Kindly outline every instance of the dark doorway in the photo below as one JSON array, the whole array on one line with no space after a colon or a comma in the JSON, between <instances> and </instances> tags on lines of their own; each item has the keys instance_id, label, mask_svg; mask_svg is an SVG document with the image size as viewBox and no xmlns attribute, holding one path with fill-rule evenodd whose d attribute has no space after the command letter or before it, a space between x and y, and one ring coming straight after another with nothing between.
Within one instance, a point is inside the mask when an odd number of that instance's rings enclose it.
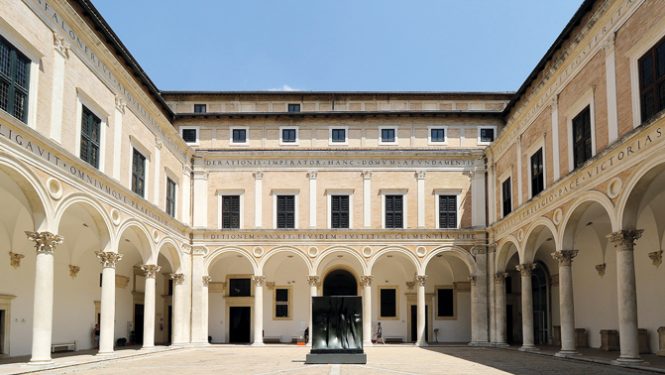
<instances>
[{"instance_id":1,"label":"dark doorway","mask_svg":"<svg viewBox=\"0 0 665 375\"><path fill-rule=\"evenodd\" d=\"M229 328L229 343L250 343L251 308L249 307L230 307Z\"/></svg>"},{"instance_id":2,"label":"dark doorway","mask_svg":"<svg viewBox=\"0 0 665 375\"><path fill-rule=\"evenodd\" d=\"M545 265L541 262L537 262L532 273L533 320L534 324L534 344L539 345L548 344L550 335L550 322L549 279L549 273Z\"/></svg>"},{"instance_id":3,"label":"dark doorway","mask_svg":"<svg viewBox=\"0 0 665 375\"><path fill-rule=\"evenodd\" d=\"M323 284L323 296L357 296L357 284L354 276L348 271L339 269L329 273L326 277Z\"/></svg>"},{"instance_id":4,"label":"dark doorway","mask_svg":"<svg viewBox=\"0 0 665 375\"><path fill-rule=\"evenodd\" d=\"M0 310L0 354L6 354L5 351L4 345L5 341L5 310Z\"/></svg>"},{"instance_id":5,"label":"dark doorway","mask_svg":"<svg viewBox=\"0 0 665 375\"><path fill-rule=\"evenodd\" d=\"M142 344L143 342L144 313L144 304L135 304L134 315L134 333L133 338L131 338L132 343L137 344Z\"/></svg>"},{"instance_id":6,"label":"dark doorway","mask_svg":"<svg viewBox=\"0 0 665 375\"><path fill-rule=\"evenodd\" d=\"M514 317L513 306L511 305L507 305L506 308L506 337L507 343L511 345L516 344L514 340L514 332L513 334L514 326Z\"/></svg>"},{"instance_id":7,"label":"dark doorway","mask_svg":"<svg viewBox=\"0 0 665 375\"><path fill-rule=\"evenodd\" d=\"M411 305L411 338L412 342L417 342L417 324L418 326L417 318L418 314L417 313L417 305ZM425 324L425 342L429 342L428 333L428 307L426 304L425 309L425 317L426 315Z\"/></svg>"}]
</instances>

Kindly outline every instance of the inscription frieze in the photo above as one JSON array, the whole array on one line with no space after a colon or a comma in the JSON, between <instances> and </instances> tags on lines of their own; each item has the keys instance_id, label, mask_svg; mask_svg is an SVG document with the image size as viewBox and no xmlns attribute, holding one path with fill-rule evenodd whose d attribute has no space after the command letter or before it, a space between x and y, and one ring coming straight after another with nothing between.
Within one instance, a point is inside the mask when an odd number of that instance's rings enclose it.
<instances>
[{"instance_id":1,"label":"inscription frieze","mask_svg":"<svg viewBox=\"0 0 665 375\"><path fill-rule=\"evenodd\" d=\"M211 170L218 170L252 168L259 168L263 169L274 168L278 169L283 168L366 168L370 167L375 168L432 168L467 169L475 166L478 162L474 159L437 159L433 158L429 159L365 158L366 159L350 158L318 159L316 158L283 158L267 159L264 158L260 159L210 159L205 161L205 165Z\"/></svg>"},{"instance_id":2,"label":"inscription frieze","mask_svg":"<svg viewBox=\"0 0 665 375\"><path fill-rule=\"evenodd\" d=\"M347 232L313 231L249 231L210 231L194 233L194 239L209 240L239 241L272 240L332 241L375 240L401 240L408 241L412 240L416 241L429 240L464 240L471 241L484 239L484 232L470 231L429 231L425 232L417 231L392 232L370 231L351 231Z\"/></svg>"}]
</instances>

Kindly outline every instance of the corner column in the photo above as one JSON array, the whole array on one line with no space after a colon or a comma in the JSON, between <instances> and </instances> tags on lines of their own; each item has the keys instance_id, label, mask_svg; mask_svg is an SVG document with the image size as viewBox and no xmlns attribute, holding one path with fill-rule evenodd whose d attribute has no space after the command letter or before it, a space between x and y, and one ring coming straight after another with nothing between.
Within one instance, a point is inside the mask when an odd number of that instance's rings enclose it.
<instances>
[{"instance_id":1,"label":"corner column","mask_svg":"<svg viewBox=\"0 0 665 375\"><path fill-rule=\"evenodd\" d=\"M425 290L427 275L417 275L416 280L418 285L417 294L417 335L416 346L427 346L425 328L426 330L426 313Z\"/></svg>"},{"instance_id":2,"label":"corner column","mask_svg":"<svg viewBox=\"0 0 665 375\"><path fill-rule=\"evenodd\" d=\"M319 276L312 275L307 277L307 280L310 287L310 292L309 315L309 339L306 345L312 347L313 329L313 297L316 297L318 292L317 288L319 284L319 280L320 280Z\"/></svg>"},{"instance_id":3,"label":"corner column","mask_svg":"<svg viewBox=\"0 0 665 375\"><path fill-rule=\"evenodd\" d=\"M114 252L106 251L95 252L103 267L102 274L101 307L100 320L100 333L99 350L98 355L105 355L112 354L114 350L114 333L115 311L116 265L122 259L123 255Z\"/></svg>"},{"instance_id":4,"label":"corner column","mask_svg":"<svg viewBox=\"0 0 665 375\"><path fill-rule=\"evenodd\" d=\"M495 344L497 346L507 346L507 332L506 307L506 295L505 280L508 274L503 272L499 272L494 275L495 293L495 321L496 319L495 327L496 331Z\"/></svg>"},{"instance_id":5,"label":"corner column","mask_svg":"<svg viewBox=\"0 0 665 375\"><path fill-rule=\"evenodd\" d=\"M637 363L642 362L639 352L637 310L634 256L633 252L634 250L635 241L641 237L643 230L623 230L609 234L608 237L616 248L617 259L618 307L619 326L620 356L616 361L620 363Z\"/></svg>"},{"instance_id":6,"label":"corner column","mask_svg":"<svg viewBox=\"0 0 665 375\"><path fill-rule=\"evenodd\" d=\"M360 281L363 288L363 346L372 346L371 338L372 336L372 290L371 285L373 278L372 276L361 276Z\"/></svg>"},{"instance_id":7,"label":"corner column","mask_svg":"<svg viewBox=\"0 0 665 375\"><path fill-rule=\"evenodd\" d=\"M552 253L553 258L559 262L559 296L560 312L561 334L561 350L556 355L562 357L577 354L576 348L574 310L573 286L572 279L572 259L577 256L579 250L560 250Z\"/></svg>"},{"instance_id":8,"label":"corner column","mask_svg":"<svg viewBox=\"0 0 665 375\"><path fill-rule=\"evenodd\" d=\"M145 272L144 310L143 342L143 348L150 348L154 347L155 319L155 300L156 296L155 291L156 286L155 283L155 275L161 270L160 266L152 264L147 264L140 267Z\"/></svg>"},{"instance_id":9,"label":"corner column","mask_svg":"<svg viewBox=\"0 0 665 375\"><path fill-rule=\"evenodd\" d=\"M30 362L36 364L51 363L52 323L53 319L54 271L54 253L55 247L63 242L63 237L49 232L32 232L26 231L25 233L29 240L35 242L36 256L36 263L34 291L32 344L32 354Z\"/></svg>"},{"instance_id":10,"label":"corner column","mask_svg":"<svg viewBox=\"0 0 665 375\"><path fill-rule=\"evenodd\" d=\"M536 350L537 349L534 344L534 333L533 312L532 289L532 271L536 266L532 263L524 263L515 267L521 273L521 298L522 320L522 331L523 343L520 349L522 351Z\"/></svg>"},{"instance_id":11,"label":"corner column","mask_svg":"<svg viewBox=\"0 0 665 375\"><path fill-rule=\"evenodd\" d=\"M263 287L265 283L265 276L253 276L252 279L254 282L255 287L254 300L254 338L252 346L264 346L263 339Z\"/></svg>"},{"instance_id":12,"label":"corner column","mask_svg":"<svg viewBox=\"0 0 665 375\"><path fill-rule=\"evenodd\" d=\"M184 306L185 308L185 299L186 287L184 283L185 279L185 275L182 273L173 273L169 275L173 282L174 295L173 298L173 308L172 341L171 339L172 345L181 345L187 342L185 328L186 327Z\"/></svg>"},{"instance_id":13,"label":"corner column","mask_svg":"<svg viewBox=\"0 0 665 375\"><path fill-rule=\"evenodd\" d=\"M191 322L191 343L198 345L208 345L208 332L207 328L208 320L208 309L207 305L208 297L208 293L207 284L205 280L205 268L203 258L206 253L204 249L195 247L192 251L192 269L191 310L192 317Z\"/></svg>"}]
</instances>

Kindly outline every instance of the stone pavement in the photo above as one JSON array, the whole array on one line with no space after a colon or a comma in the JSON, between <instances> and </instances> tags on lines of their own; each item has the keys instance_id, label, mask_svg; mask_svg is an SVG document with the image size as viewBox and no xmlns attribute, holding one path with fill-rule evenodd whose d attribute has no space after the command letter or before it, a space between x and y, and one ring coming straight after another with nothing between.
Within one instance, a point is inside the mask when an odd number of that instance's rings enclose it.
<instances>
[{"instance_id":1,"label":"stone pavement","mask_svg":"<svg viewBox=\"0 0 665 375\"><path fill-rule=\"evenodd\" d=\"M356 374L360 375L381 374L542 374L590 375L599 374L616 375L649 374L643 371L596 363L565 359L548 356L501 349L461 346L448 346L421 348L404 345L390 345L366 348L369 362L365 365L304 365L304 359L308 349L304 347L272 345L261 348L242 346L225 345L173 350L163 350L143 355L126 356L122 358L88 363L38 372L42 374L89 374L93 375L110 374L245 374L263 375L282 374L332 374L339 375ZM6 365L1 365L0 375Z\"/></svg>"}]
</instances>

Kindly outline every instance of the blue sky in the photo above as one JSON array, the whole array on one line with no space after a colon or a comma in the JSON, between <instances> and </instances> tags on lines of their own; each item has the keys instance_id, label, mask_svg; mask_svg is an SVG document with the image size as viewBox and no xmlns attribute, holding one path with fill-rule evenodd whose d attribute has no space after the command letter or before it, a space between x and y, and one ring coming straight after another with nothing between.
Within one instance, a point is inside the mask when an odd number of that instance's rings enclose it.
<instances>
[{"instance_id":1,"label":"blue sky","mask_svg":"<svg viewBox=\"0 0 665 375\"><path fill-rule=\"evenodd\" d=\"M516 91L581 4L581 0L246 0L94 0L94 4L158 87L163 90L263 90L276 89L360 91Z\"/></svg>"}]
</instances>

